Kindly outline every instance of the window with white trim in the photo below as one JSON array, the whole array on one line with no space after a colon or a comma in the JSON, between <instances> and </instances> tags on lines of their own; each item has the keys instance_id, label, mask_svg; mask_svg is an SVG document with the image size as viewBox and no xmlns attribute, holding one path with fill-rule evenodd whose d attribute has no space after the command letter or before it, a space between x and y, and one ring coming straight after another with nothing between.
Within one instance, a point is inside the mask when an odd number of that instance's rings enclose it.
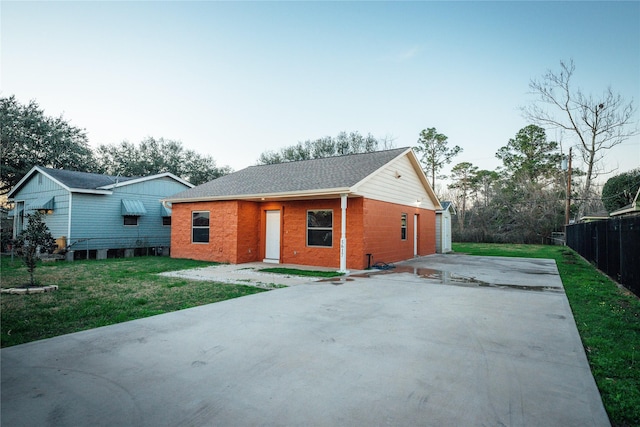
<instances>
[{"instance_id":1,"label":"window with white trim","mask_svg":"<svg viewBox=\"0 0 640 427\"><path fill-rule=\"evenodd\" d=\"M210 211L193 211L192 214L192 243L209 243L209 227Z\"/></svg>"},{"instance_id":2,"label":"window with white trim","mask_svg":"<svg viewBox=\"0 0 640 427\"><path fill-rule=\"evenodd\" d=\"M307 211L307 246L332 247L333 215L333 210L314 210L312 211Z\"/></svg>"}]
</instances>

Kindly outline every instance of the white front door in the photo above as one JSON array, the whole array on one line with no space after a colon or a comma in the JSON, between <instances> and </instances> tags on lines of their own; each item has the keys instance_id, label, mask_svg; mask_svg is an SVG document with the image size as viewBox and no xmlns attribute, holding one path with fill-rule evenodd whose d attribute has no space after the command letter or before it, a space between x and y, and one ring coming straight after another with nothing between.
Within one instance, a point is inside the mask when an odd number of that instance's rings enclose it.
<instances>
[{"instance_id":1,"label":"white front door","mask_svg":"<svg viewBox=\"0 0 640 427\"><path fill-rule=\"evenodd\" d=\"M266 228L265 251L265 257L264 262L279 263L280 259L280 211L266 211Z\"/></svg>"}]
</instances>

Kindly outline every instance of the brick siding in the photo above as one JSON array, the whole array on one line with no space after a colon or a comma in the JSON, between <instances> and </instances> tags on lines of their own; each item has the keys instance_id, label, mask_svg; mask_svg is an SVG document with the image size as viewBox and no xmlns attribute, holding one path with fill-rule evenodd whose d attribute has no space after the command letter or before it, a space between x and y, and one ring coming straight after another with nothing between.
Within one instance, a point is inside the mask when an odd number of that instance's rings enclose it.
<instances>
[{"instance_id":1,"label":"brick siding","mask_svg":"<svg viewBox=\"0 0 640 427\"><path fill-rule=\"evenodd\" d=\"M280 262L285 263L339 268L340 262L341 212L340 199L279 202L220 201L209 202L173 203L171 242L171 256L217 262L240 263L260 261L265 257L266 210L279 210L281 214ZM413 257L413 213L419 214L419 255L435 254L435 212L426 210L360 198L350 198L347 207L347 269L364 269L367 265L367 252L373 255L373 261L395 262ZM333 210L333 238L331 247L307 247L307 210ZM210 211L210 243L191 243L191 215L193 211ZM407 240L400 240L401 213L407 213Z\"/></svg>"}]
</instances>

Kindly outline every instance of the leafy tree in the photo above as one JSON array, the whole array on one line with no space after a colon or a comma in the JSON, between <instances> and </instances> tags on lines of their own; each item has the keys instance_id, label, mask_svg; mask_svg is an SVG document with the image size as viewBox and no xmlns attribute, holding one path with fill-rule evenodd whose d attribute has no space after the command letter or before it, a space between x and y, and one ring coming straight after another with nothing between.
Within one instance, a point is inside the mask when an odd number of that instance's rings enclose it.
<instances>
[{"instance_id":1,"label":"leafy tree","mask_svg":"<svg viewBox=\"0 0 640 427\"><path fill-rule=\"evenodd\" d=\"M30 281L29 286L35 286L34 273L36 268L39 253L50 252L55 248L55 241L49 229L45 223L43 213L37 212L25 215L26 223L25 228L16 239L16 246L21 253L30 275Z\"/></svg>"},{"instance_id":2,"label":"leafy tree","mask_svg":"<svg viewBox=\"0 0 640 427\"><path fill-rule=\"evenodd\" d=\"M456 155L464 150L458 146L448 147L448 137L443 134L438 133L435 128L429 128L421 131L418 141L418 145L415 149L419 156L427 174L431 176L431 186L435 189L435 182L436 174L443 168L445 164L449 164Z\"/></svg>"},{"instance_id":3,"label":"leafy tree","mask_svg":"<svg viewBox=\"0 0 640 427\"><path fill-rule=\"evenodd\" d=\"M358 132L352 132L348 134L345 132L341 132L335 137L328 136L314 140L308 140L289 146L282 148L278 151L266 151L261 154L258 159L258 164L273 164L293 161L306 160L336 156L369 152L378 151L379 141L370 134L363 136ZM392 141L385 139L384 144L385 148L391 148Z\"/></svg>"},{"instance_id":4,"label":"leafy tree","mask_svg":"<svg viewBox=\"0 0 640 427\"><path fill-rule=\"evenodd\" d=\"M48 117L34 100L25 105L19 103L14 96L0 98L0 138L1 142L0 163L0 194L6 194L35 165L54 168L63 168L81 171L92 171L94 164L93 153L88 145L87 137L84 130L71 125L61 117Z\"/></svg>"},{"instance_id":5,"label":"leafy tree","mask_svg":"<svg viewBox=\"0 0 640 427\"><path fill-rule=\"evenodd\" d=\"M634 198L640 187L640 168L638 168L612 177L606 181L602 190L602 201L608 213L622 208L632 203Z\"/></svg>"},{"instance_id":6,"label":"leafy tree","mask_svg":"<svg viewBox=\"0 0 640 427\"><path fill-rule=\"evenodd\" d=\"M602 160L606 151L639 133L633 119L635 111L633 100L626 102L621 95L613 92L611 88L607 88L600 96L584 95L580 89L574 89L572 82L575 66L572 60L568 62L560 61L560 72L548 71L541 79L531 80L529 86L533 94L537 95L538 101L522 109L524 115L535 123L568 131L576 137L586 169L585 184L582 190L582 199L587 199L591 193L592 182L597 176L597 164ZM548 105L550 110L543 106Z\"/></svg>"},{"instance_id":7,"label":"leafy tree","mask_svg":"<svg viewBox=\"0 0 640 427\"><path fill-rule=\"evenodd\" d=\"M537 181L557 175L559 166L561 159L561 155L558 151L558 143L551 141L547 141L545 130L539 126L533 125L529 125L519 130L515 138L509 140L508 144L497 151L496 157L502 160L507 174L516 178L523 178Z\"/></svg>"},{"instance_id":8,"label":"leafy tree","mask_svg":"<svg viewBox=\"0 0 640 427\"><path fill-rule=\"evenodd\" d=\"M504 182L492 200L491 207L493 214L493 222L492 231L494 241L518 243L544 243L551 232L560 228L564 221L564 207L561 196L561 191L554 185L533 181L523 176L511 178Z\"/></svg>"},{"instance_id":9,"label":"leafy tree","mask_svg":"<svg viewBox=\"0 0 640 427\"><path fill-rule=\"evenodd\" d=\"M560 229L564 222L564 210L565 182L559 167L560 156L557 143L547 141L544 129L536 125L530 125L519 130L514 138L510 139L507 145L499 149L495 155L503 161L504 167L499 171L479 171L470 164L462 163L453 168L456 179L452 186L462 190L458 206L458 221L463 220L463 224L454 231L454 239L466 241L524 243L544 243L551 232ZM465 210L461 205L465 200L465 194L467 205Z\"/></svg>"},{"instance_id":10,"label":"leafy tree","mask_svg":"<svg viewBox=\"0 0 640 427\"><path fill-rule=\"evenodd\" d=\"M452 168L451 175L453 182L449 186L449 188L460 189L460 195L459 214L458 222L460 229L464 229L465 216L467 208L467 201L471 194L476 188L476 175L479 168L468 162L463 162L456 165Z\"/></svg>"},{"instance_id":11,"label":"leafy tree","mask_svg":"<svg viewBox=\"0 0 640 427\"><path fill-rule=\"evenodd\" d=\"M545 130L537 125L528 125L518 131L515 138L510 139L507 145L499 149L495 156L503 161L504 166L502 183L492 203L496 213L498 226L495 231L518 242L527 243L543 243L543 239L562 223L560 218L564 189L563 178L559 168L561 158L556 141L547 141Z\"/></svg>"},{"instance_id":12,"label":"leafy tree","mask_svg":"<svg viewBox=\"0 0 640 427\"><path fill-rule=\"evenodd\" d=\"M495 187L501 177L496 171L480 170L475 173L475 187L480 194L475 195L477 204L480 204L480 196L482 199L482 204L485 208L490 204L493 194L495 194Z\"/></svg>"},{"instance_id":13,"label":"leafy tree","mask_svg":"<svg viewBox=\"0 0 640 427\"><path fill-rule=\"evenodd\" d=\"M138 146L129 142L125 141L117 145L102 145L97 148L97 155L98 171L105 174L125 176L145 176L164 172L168 172L187 180L196 186L231 172L229 167L218 168L212 157L201 155L192 150L185 149L180 141L157 139L150 137L140 142Z\"/></svg>"}]
</instances>

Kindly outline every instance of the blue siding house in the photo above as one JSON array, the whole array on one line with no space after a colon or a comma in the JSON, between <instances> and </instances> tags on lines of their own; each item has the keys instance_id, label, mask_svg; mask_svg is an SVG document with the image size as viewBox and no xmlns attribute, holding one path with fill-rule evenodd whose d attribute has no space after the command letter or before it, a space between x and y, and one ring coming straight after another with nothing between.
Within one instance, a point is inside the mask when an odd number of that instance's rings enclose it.
<instances>
[{"instance_id":1,"label":"blue siding house","mask_svg":"<svg viewBox=\"0 0 640 427\"><path fill-rule=\"evenodd\" d=\"M89 254L98 258L121 255L129 256L136 250L148 250L152 248L157 254L160 247L166 252L170 246L171 224L171 211L162 204L161 200L177 193L193 187L193 185L170 173L163 173L146 177L124 177L46 168L34 166L8 194L9 200L14 202L13 217L14 237L24 229L25 215L38 210L45 213L45 222L59 245L71 253L80 252L89 259Z\"/></svg>"}]
</instances>

